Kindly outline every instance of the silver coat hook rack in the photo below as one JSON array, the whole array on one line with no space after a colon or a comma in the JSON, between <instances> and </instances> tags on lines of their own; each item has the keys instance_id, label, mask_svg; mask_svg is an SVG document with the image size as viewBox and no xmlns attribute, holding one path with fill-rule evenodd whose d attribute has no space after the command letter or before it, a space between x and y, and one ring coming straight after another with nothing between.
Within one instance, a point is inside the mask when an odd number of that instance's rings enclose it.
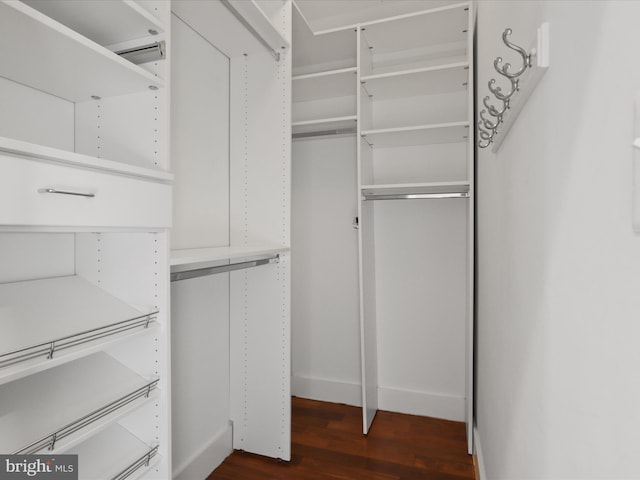
<instances>
[{"instance_id":1,"label":"silver coat hook rack","mask_svg":"<svg viewBox=\"0 0 640 480\"><path fill-rule=\"evenodd\" d=\"M499 148L522 108L549 66L549 23L544 23L538 28L536 45L528 51L514 43L508 38L513 34L510 28L505 29L502 35L502 39L507 48L516 52L521 58L521 64L517 70L512 71L512 64L504 61L502 57L496 57L493 63L495 71L509 84L508 91L503 91L502 87L498 86L495 77L488 82L488 88L493 97L487 95L483 99L483 104L485 108L480 111L477 124L478 130L478 146L483 149L493 145L492 151L496 152Z\"/></svg>"}]
</instances>

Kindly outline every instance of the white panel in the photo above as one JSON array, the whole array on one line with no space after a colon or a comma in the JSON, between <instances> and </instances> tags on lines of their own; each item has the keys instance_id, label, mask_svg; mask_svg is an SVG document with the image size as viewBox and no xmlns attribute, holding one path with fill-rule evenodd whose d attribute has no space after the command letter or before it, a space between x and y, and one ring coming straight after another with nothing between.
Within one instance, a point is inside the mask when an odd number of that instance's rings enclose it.
<instances>
[{"instance_id":1,"label":"white panel","mask_svg":"<svg viewBox=\"0 0 640 480\"><path fill-rule=\"evenodd\" d=\"M289 284L290 264L289 256L285 255L278 264L267 265L231 273L231 418L234 423L234 448L286 460L290 459L290 433L291 429L290 380L290 288Z\"/></svg>"},{"instance_id":2,"label":"white panel","mask_svg":"<svg viewBox=\"0 0 640 480\"><path fill-rule=\"evenodd\" d=\"M316 121L339 117L351 117L353 121L349 122L349 127L356 128L355 116L356 112L356 96L352 96L328 98L320 100L316 100L293 103L293 118L294 126L302 122Z\"/></svg>"},{"instance_id":3,"label":"white panel","mask_svg":"<svg viewBox=\"0 0 640 480\"><path fill-rule=\"evenodd\" d=\"M71 233L1 233L0 238L0 283L21 281L42 278L72 275L75 271L75 236Z\"/></svg>"},{"instance_id":4,"label":"white panel","mask_svg":"<svg viewBox=\"0 0 640 480\"><path fill-rule=\"evenodd\" d=\"M179 19L173 15L172 20L174 59L172 63L172 136L171 143L174 175L174 201L172 239L172 249L180 249L229 245L229 60Z\"/></svg>"},{"instance_id":5,"label":"white panel","mask_svg":"<svg viewBox=\"0 0 640 480\"><path fill-rule=\"evenodd\" d=\"M293 78L293 101L297 102L321 99L335 97L355 96L357 86L356 67L346 69L334 70L312 74L295 76Z\"/></svg>"},{"instance_id":6,"label":"white panel","mask_svg":"<svg viewBox=\"0 0 640 480\"><path fill-rule=\"evenodd\" d=\"M465 422L465 397L460 395L443 394L426 391L419 391L379 386L378 394L379 396L379 408L383 410L413 415L425 416L460 422Z\"/></svg>"},{"instance_id":7,"label":"white panel","mask_svg":"<svg viewBox=\"0 0 640 480\"><path fill-rule=\"evenodd\" d=\"M172 2L172 12L188 25L204 37L204 39L213 45L226 56L231 58L257 52L261 53L265 52L265 48L239 21L221 1L183 0Z\"/></svg>"},{"instance_id":8,"label":"white panel","mask_svg":"<svg viewBox=\"0 0 640 480\"><path fill-rule=\"evenodd\" d=\"M242 245L267 242L288 245L290 233L289 221L290 215L290 150L291 146L290 111L290 63L287 55L283 55L279 63L267 54L245 57L231 62L231 96L234 107L231 112L231 193L231 244Z\"/></svg>"},{"instance_id":9,"label":"white panel","mask_svg":"<svg viewBox=\"0 0 640 480\"><path fill-rule=\"evenodd\" d=\"M361 207L360 212L359 246L360 256L360 284L361 352L362 378L363 433L367 434L378 408L378 362L376 295L376 272L375 249L376 251L374 202L360 202Z\"/></svg>"},{"instance_id":10,"label":"white panel","mask_svg":"<svg viewBox=\"0 0 640 480\"><path fill-rule=\"evenodd\" d=\"M408 200L377 202L375 223L376 247L376 294L379 356L379 382L382 387L465 397L465 347L467 272L466 262L467 250L466 199L446 200Z\"/></svg>"},{"instance_id":11,"label":"white panel","mask_svg":"<svg viewBox=\"0 0 640 480\"><path fill-rule=\"evenodd\" d=\"M0 77L0 103L3 107L0 111L0 135L28 142L36 143L69 151L74 151L74 107L72 103L45 93Z\"/></svg>"},{"instance_id":12,"label":"white panel","mask_svg":"<svg viewBox=\"0 0 640 480\"><path fill-rule=\"evenodd\" d=\"M161 92L148 90L142 93L86 101L76 104L76 152L88 155L153 169L166 169L168 164L166 146L166 117L167 113L166 96Z\"/></svg>"},{"instance_id":13,"label":"white panel","mask_svg":"<svg viewBox=\"0 0 640 480\"><path fill-rule=\"evenodd\" d=\"M0 214L0 223L7 225L135 227L161 227L170 225L171 189L170 185L62 165L24 159L0 154L0 166L11 175L0 179L0 203L8 205L14 203L19 207ZM49 193L48 189L76 194Z\"/></svg>"},{"instance_id":14,"label":"white panel","mask_svg":"<svg viewBox=\"0 0 640 480\"><path fill-rule=\"evenodd\" d=\"M416 182L438 182L460 180L467 180L467 145L463 143L450 143L425 146L414 146L391 149L374 149L374 164L375 178L372 183L381 184Z\"/></svg>"},{"instance_id":15,"label":"white panel","mask_svg":"<svg viewBox=\"0 0 640 480\"><path fill-rule=\"evenodd\" d=\"M159 376L160 398L145 408L141 409L121 420L121 424L145 442L157 441L160 445L159 452L162 460L149 478L169 478L171 469L171 439L169 435L170 403L170 354L169 350L170 334L168 304L169 294L168 253L167 232L157 233L140 233L76 234L76 261L78 274L115 296L130 304L151 306L159 310L158 321L160 327L153 336L135 338L109 348L108 353L144 377Z\"/></svg>"},{"instance_id":16,"label":"white panel","mask_svg":"<svg viewBox=\"0 0 640 480\"><path fill-rule=\"evenodd\" d=\"M171 313L173 325L172 344L172 409L173 463L177 469L187 468L194 453L211 441L216 433L227 426L230 418L229 397L229 274L219 274L187 280L178 281L171 284Z\"/></svg>"},{"instance_id":17,"label":"white panel","mask_svg":"<svg viewBox=\"0 0 640 480\"><path fill-rule=\"evenodd\" d=\"M373 120L371 129L379 129L405 127L427 124L438 124L454 122L467 121L467 90L457 92L434 95L428 95L378 100L377 96L373 96Z\"/></svg>"},{"instance_id":18,"label":"white panel","mask_svg":"<svg viewBox=\"0 0 640 480\"><path fill-rule=\"evenodd\" d=\"M293 144L292 239L292 324L293 364L294 375L360 384L359 331L358 272L357 231L352 224L357 215L356 138L348 137L317 139L297 142Z\"/></svg>"}]
</instances>

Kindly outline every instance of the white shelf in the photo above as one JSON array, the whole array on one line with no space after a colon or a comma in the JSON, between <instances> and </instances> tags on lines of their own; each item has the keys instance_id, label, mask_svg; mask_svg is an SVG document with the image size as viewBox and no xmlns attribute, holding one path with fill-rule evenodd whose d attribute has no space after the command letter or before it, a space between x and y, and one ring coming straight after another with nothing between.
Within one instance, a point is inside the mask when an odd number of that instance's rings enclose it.
<instances>
[{"instance_id":1,"label":"white shelf","mask_svg":"<svg viewBox=\"0 0 640 480\"><path fill-rule=\"evenodd\" d=\"M22 156L82 167L90 169L114 173L129 175L162 182L169 182L173 180L173 174L164 171L151 169L128 164L111 160L108 160L31 143L5 137L0 137L0 152L5 152L14 155Z\"/></svg>"},{"instance_id":2,"label":"white shelf","mask_svg":"<svg viewBox=\"0 0 640 480\"><path fill-rule=\"evenodd\" d=\"M149 381L139 376L105 353L101 352L85 358L1 386L2 410L0 417L0 451L10 453L62 452L76 445L154 397L145 395L150 389L155 388L157 381ZM56 440L53 450L48 448L55 434Z\"/></svg>"},{"instance_id":3,"label":"white shelf","mask_svg":"<svg viewBox=\"0 0 640 480\"><path fill-rule=\"evenodd\" d=\"M171 272L186 270L192 268L205 267L212 263L217 263L271 255L288 252L291 248L279 245L258 245L254 246L248 246L236 247L232 246L192 249L176 250L171 250Z\"/></svg>"},{"instance_id":4,"label":"white shelf","mask_svg":"<svg viewBox=\"0 0 640 480\"><path fill-rule=\"evenodd\" d=\"M361 82L369 95L373 95L373 100L403 97L409 97L464 91L468 80L468 61L436 66L361 77Z\"/></svg>"},{"instance_id":5,"label":"white shelf","mask_svg":"<svg viewBox=\"0 0 640 480\"><path fill-rule=\"evenodd\" d=\"M90 100L92 95L107 97L145 91L151 86L161 88L165 83L159 78L124 59L112 52L21 2L0 3L0 76L72 102L80 102Z\"/></svg>"},{"instance_id":6,"label":"white shelf","mask_svg":"<svg viewBox=\"0 0 640 480\"><path fill-rule=\"evenodd\" d=\"M361 185L361 190L362 194L373 195L380 195L384 194L391 195L424 194L459 193L467 193L469 190L469 181L453 181L451 182L433 182L417 183Z\"/></svg>"},{"instance_id":7,"label":"white shelf","mask_svg":"<svg viewBox=\"0 0 640 480\"><path fill-rule=\"evenodd\" d=\"M362 24L363 30L363 36L373 55L416 51L428 46L430 48L436 45L449 45L467 41L467 35L469 2L457 4L398 16Z\"/></svg>"},{"instance_id":8,"label":"white shelf","mask_svg":"<svg viewBox=\"0 0 640 480\"><path fill-rule=\"evenodd\" d=\"M131 469L131 475L125 477L129 480L140 477L150 470L155 463L160 460L157 454L157 446L149 446L118 424L114 424L66 453L78 454L79 480L100 480L126 478L120 475L124 471ZM149 460L149 466L145 465L146 460Z\"/></svg>"},{"instance_id":9,"label":"white shelf","mask_svg":"<svg viewBox=\"0 0 640 480\"><path fill-rule=\"evenodd\" d=\"M121 0L23 0L24 3L95 42L103 46L111 45L150 36L149 29L154 30L158 33L163 33L165 29L161 22L146 10L133 1Z\"/></svg>"},{"instance_id":10,"label":"white shelf","mask_svg":"<svg viewBox=\"0 0 640 480\"><path fill-rule=\"evenodd\" d=\"M154 324L157 311L141 312L77 276L55 278L0 284L0 303L2 310L0 329L4 334L0 337L0 383L5 383L27 373L42 370L90 353L105 345L144 332L149 324Z\"/></svg>"},{"instance_id":11,"label":"white shelf","mask_svg":"<svg viewBox=\"0 0 640 480\"><path fill-rule=\"evenodd\" d=\"M351 115L349 116L339 117L302 121L292 123L292 132L294 135L323 131L336 131L353 129L356 127L357 115Z\"/></svg>"},{"instance_id":12,"label":"white shelf","mask_svg":"<svg viewBox=\"0 0 640 480\"><path fill-rule=\"evenodd\" d=\"M304 75L294 76L292 88L293 94L293 102L301 102L329 98L355 96L357 92L356 67L334 70Z\"/></svg>"},{"instance_id":13,"label":"white shelf","mask_svg":"<svg viewBox=\"0 0 640 480\"><path fill-rule=\"evenodd\" d=\"M467 142L468 128L469 122L457 122L406 127L371 130L362 131L361 134L365 141L374 148L385 148L405 146L426 145L431 144Z\"/></svg>"}]
</instances>

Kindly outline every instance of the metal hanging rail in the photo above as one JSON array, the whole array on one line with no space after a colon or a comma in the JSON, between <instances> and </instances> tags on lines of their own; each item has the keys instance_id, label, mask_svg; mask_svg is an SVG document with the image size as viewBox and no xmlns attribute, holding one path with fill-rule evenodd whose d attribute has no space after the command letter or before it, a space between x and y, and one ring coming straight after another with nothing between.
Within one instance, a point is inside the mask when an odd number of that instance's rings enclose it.
<instances>
[{"instance_id":1,"label":"metal hanging rail","mask_svg":"<svg viewBox=\"0 0 640 480\"><path fill-rule=\"evenodd\" d=\"M363 194L363 200L367 201L372 200L394 200L417 199L440 199L463 198L469 198L469 192L448 192L446 193L424 193L402 194L392 193L386 194L382 193L368 194L367 193Z\"/></svg>"},{"instance_id":2,"label":"metal hanging rail","mask_svg":"<svg viewBox=\"0 0 640 480\"><path fill-rule=\"evenodd\" d=\"M181 272L173 272L170 277L171 282L194 278L221 273L229 272L274 263L278 263L280 258L279 254L277 254L267 258L228 264L194 269Z\"/></svg>"}]
</instances>

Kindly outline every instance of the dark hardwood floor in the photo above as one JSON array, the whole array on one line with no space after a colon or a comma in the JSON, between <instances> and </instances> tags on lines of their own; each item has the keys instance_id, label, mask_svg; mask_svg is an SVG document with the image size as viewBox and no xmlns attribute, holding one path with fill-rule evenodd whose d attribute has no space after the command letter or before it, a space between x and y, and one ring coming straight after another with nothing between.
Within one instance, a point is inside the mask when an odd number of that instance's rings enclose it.
<instances>
[{"instance_id":1,"label":"dark hardwood floor","mask_svg":"<svg viewBox=\"0 0 640 480\"><path fill-rule=\"evenodd\" d=\"M292 437L292 461L284 462L251 454L234 452L206 480L227 480L231 479L254 480L305 480L328 479L355 480L408 480L413 479L458 480L475 478L472 457L466 454L466 441L464 424L450 421L379 411L368 435L362 436L361 412L359 408L344 405L293 398Z\"/></svg>"}]
</instances>

